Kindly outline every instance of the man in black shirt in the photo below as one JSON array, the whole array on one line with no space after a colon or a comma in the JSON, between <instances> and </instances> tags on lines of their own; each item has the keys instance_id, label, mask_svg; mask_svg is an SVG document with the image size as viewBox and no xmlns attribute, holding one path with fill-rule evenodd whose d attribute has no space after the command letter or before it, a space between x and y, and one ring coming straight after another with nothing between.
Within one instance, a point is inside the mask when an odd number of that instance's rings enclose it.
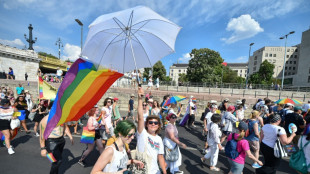
<instances>
[{"instance_id":1,"label":"man in black shirt","mask_svg":"<svg viewBox=\"0 0 310 174\"><path fill-rule=\"evenodd\" d=\"M293 123L297 126L297 130L296 135L293 140L293 143L297 145L299 139L301 134L305 128L306 122L300 114L302 113L302 108L300 106L296 106L295 108L294 106L294 113L290 113L286 115L285 116L284 128L285 128L287 134L290 135L289 128L288 130L289 124Z\"/></svg>"}]
</instances>

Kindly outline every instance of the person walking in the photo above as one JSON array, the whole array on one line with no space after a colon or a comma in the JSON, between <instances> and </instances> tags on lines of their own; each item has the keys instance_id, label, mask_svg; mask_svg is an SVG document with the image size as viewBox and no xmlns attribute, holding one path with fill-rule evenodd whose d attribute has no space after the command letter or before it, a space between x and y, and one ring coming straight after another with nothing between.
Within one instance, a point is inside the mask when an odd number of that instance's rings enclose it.
<instances>
[{"instance_id":1,"label":"person walking","mask_svg":"<svg viewBox=\"0 0 310 174\"><path fill-rule=\"evenodd\" d=\"M195 121L195 117L197 113L197 109L196 102L197 102L196 98L192 98L192 101L188 104L190 105L189 108L189 114L190 114L189 116L188 123L187 127L190 129L194 128L193 127L194 121Z\"/></svg>"},{"instance_id":2,"label":"person walking","mask_svg":"<svg viewBox=\"0 0 310 174\"><path fill-rule=\"evenodd\" d=\"M130 98L128 105L128 114L126 118L125 116L125 118L122 119L124 120L128 118L127 117L129 117L132 119L135 119L133 117L134 103L134 99L135 95L133 93L132 95L131 93Z\"/></svg>"},{"instance_id":3,"label":"person walking","mask_svg":"<svg viewBox=\"0 0 310 174\"><path fill-rule=\"evenodd\" d=\"M235 107L232 105L228 107L226 112L224 112L224 114L222 118L222 125L224 126L223 129L222 127L223 135L221 139L221 144L225 141L226 137L233 132L233 128L234 122L235 124L238 120L233 114L235 110Z\"/></svg>"},{"instance_id":4,"label":"person walking","mask_svg":"<svg viewBox=\"0 0 310 174\"><path fill-rule=\"evenodd\" d=\"M18 118L21 122L21 123L22 126L28 135L30 132L27 127L26 124L26 111L28 108L26 100L25 101L24 96L20 95L15 101L14 105L18 110L18 112L21 112L21 116L18 117Z\"/></svg>"},{"instance_id":5,"label":"person walking","mask_svg":"<svg viewBox=\"0 0 310 174\"><path fill-rule=\"evenodd\" d=\"M201 158L202 165L205 160L210 158L210 170L214 172L219 172L220 170L220 169L216 167L218 160L219 149L220 150L224 150L220 142L220 138L222 134L218 125L221 121L221 115L219 114L213 114L211 118L211 123L207 125L208 132L207 137L208 135L207 142L208 140L208 145L209 147L206 154Z\"/></svg>"},{"instance_id":6,"label":"person walking","mask_svg":"<svg viewBox=\"0 0 310 174\"><path fill-rule=\"evenodd\" d=\"M14 111L18 111L17 110L10 106L10 101L7 99L1 99L0 116L0 129L1 133L5 136L5 140L4 141L6 146L8 150L8 154L12 155L13 154L15 153L12 146L11 145L11 136L13 133L11 129L10 123L12 119L16 119L18 118L14 117L13 116Z\"/></svg>"},{"instance_id":7,"label":"person walking","mask_svg":"<svg viewBox=\"0 0 310 174\"><path fill-rule=\"evenodd\" d=\"M144 120L143 112L142 99L144 95L144 92L141 86L138 89L138 116L137 147L137 151L141 153L146 153L146 154L151 160L146 162L148 173L152 172L152 174L159 174L161 173L159 169L158 164L158 162L160 166L163 174L167 174L166 169L165 162L163 154L164 154L164 148L162 139L158 134L161 128L161 124L160 120L158 116L154 116L152 115L147 117L145 121Z\"/></svg>"},{"instance_id":8,"label":"person walking","mask_svg":"<svg viewBox=\"0 0 310 174\"><path fill-rule=\"evenodd\" d=\"M246 136L246 140L248 140L250 147L250 149L253 153L255 158L258 159L259 159L259 153L260 147L259 143L260 133L260 129L258 117L259 117L259 112L254 110L255 111L252 111L250 115L250 119L248 121L249 134L247 138ZM261 166L256 162L251 166L254 168L260 168Z\"/></svg>"},{"instance_id":9,"label":"person walking","mask_svg":"<svg viewBox=\"0 0 310 174\"><path fill-rule=\"evenodd\" d=\"M101 111L102 120L104 120L105 124L105 129L102 134L102 140L105 147L106 142L110 137L114 135L114 129L112 123L112 107L111 109L112 103L112 99L110 98L106 98L104 101L104 106Z\"/></svg>"},{"instance_id":10,"label":"person walking","mask_svg":"<svg viewBox=\"0 0 310 174\"><path fill-rule=\"evenodd\" d=\"M102 120L99 124L97 120L99 115L99 110L97 105L96 104L93 108L88 111L88 115L89 117L87 123L87 127L89 131L95 131L94 143L90 144L87 144L87 146L86 150L84 150L81 157L78 162L82 167L85 167L85 161L84 161L89 154L91 152L92 152L95 146L96 145L100 154L102 153L104 149L101 139L100 131L99 128L104 125L104 120Z\"/></svg>"},{"instance_id":11,"label":"person walking","mask_svg":"<svg viewBox=\"0 0 310 174\"><path fill-rule=\"evenodd\" d=\"M148 84L147 91L148 89L152 90L153 83L152 76L150 76L148 82Z\"/></svg>"},{"instance_id":12,"label":"person walking","mask_svg":"<svg viewBox=\"0 0 310 174\"><path fill-rule=\"evenodd\" d=\"M39 137L39 133L37 132L37 128L42 119L48 114L48 110L46 106L44 104L45 101L42 98L39 102L39 104L32 109L32 112L36 112L36 113L33 120L35 122L34 129L35 136Z\"/></svg>"},{"instance_id":13,"label":"person walking","mask_svg":"<svg viewBox=\"0 0 310 174\"><path fill-rule=\"evenodd\" d=\"M123 120L118 123L114 131L115 131L116 140L114 141L112 145L106 147L106 148L100 156L94 166L91 172L91 174L103 173L107 173L124 174L127 169L127 165L137 165L141 168L145 167L144 166L143 162L136 160L133 159L129 160L128 156L126 151L125 144L129 144L131 142L135 135L136 129L136 127L134 123L128 120Z\"/></svg>"},{"instance_id":14,"label":"person walking","mask_svg":"<svg viewBox=\"0 0 310 174\"><path fill-rule=\"evenodd\" d=\"M233 139L237 141L237 149L236 149L239 154L235 159L228 158L228 161L230 165L230 170L229 174L242 174L245 162L245 160L246 156L247 156L254 161L254 162L260 164L258 165L263 165L263 164L259 159L259 157L256 157L251 154L249 145L248 141L244 139L245 134L246 130L247 132L248 126L245 122L241 121L238 126L238 133L235 134L235 133L229 135L228 137L228 141L230 141Z\"/></svg>"},{"instance_id":15,"label":"person walking","mask_svg":"<svg viewBox=\"0 0 310 174\"><path fill-rule=\"evenodd\" d=\"M62 79L63 71L58 67L57 66L56 77L56 82L61 83ZM53 77L52 76L52 78L53 78Z\"/></svg>"},{"instance_id":16,"label":"person walking","mask_svg":"<svg viewBox=\"0 0 310 174\"><path fill-rule=\"evenodd\" d=\"M175 114L172 113L168 115L166 119L169 121L165 129L165 136L163 140L163 145L164 143L165 148L168 148L170 152L173 149L178 148L179 157L176 161L172 162L165 159L167 165L166 169L170 168L170 173L175 174L181 174L184 172L179 170L179 166L181 166L182 162L182 157L179 147L175 147L178 146L179 146L183 148L187 148L187 146L183 143L180 142L177 128L176 128L175 124L177 117Z\"/></svg>"},{"instance_id":17,"label":"person walking","mask_svg":"<svg viewBox=\"0 0 310 174\"><path fill-rule=\"evenodd\" d=\"M275 157L274 152L274 146L276 142L277 139L279 138L283 146L284 145L291 143L294 137L296 136L295 131L288 137L284 129L278 125L281 123L281 116L277 114L275 114L269 116L270 120L270 124L265 124L262 128L260 135L260 140L261 144L260 145L260 149L263 155L265 161L264 165L260 168L256 170L256 173L259 174L272 173L276 173L281 161L281 158L279 158Z\"/></svg>"},{"instance_id":18,"label":"person walking","mask_svg":"<svg viewBox=\"0 0 310 174\"><path fill-rule=\"evenodd\" d=\"M113 100L114 100L112 108L112 118L114 127L116 127L117 123L120 119L121 115L120 117L120 113L118 103L119 99L116 97L115 96Z\"/></svg>"}]
</instances>

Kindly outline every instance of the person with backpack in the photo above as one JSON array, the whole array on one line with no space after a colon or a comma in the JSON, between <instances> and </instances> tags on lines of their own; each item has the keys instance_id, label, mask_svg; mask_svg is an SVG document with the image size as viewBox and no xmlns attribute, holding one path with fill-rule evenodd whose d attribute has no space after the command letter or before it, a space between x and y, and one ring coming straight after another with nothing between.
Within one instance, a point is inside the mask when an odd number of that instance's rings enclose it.
<instances>
[{"instance_id":1,"label":"person with backpack","mask_svg":"<svg viewBox=\"0 0 310 174\"><path fill-rule=\"evenodd\" d=\"M228 137L228 141L225 147L225 154L228 158L228 159L230 166L230 170L229 174L242 174L243 169L244 167L246 155L255 162L259 164L259 165L263 165L263 163L256 157L251 154L250 149L248 141L244 139L245 135L245 133L248 129L248 125L245 122L241 121L238 126L238 128L239 132L237 133L230 134Z\"/></svg>"},{"instance_id":2,"label":"person with backpack","mask_svg":"<svg viewBox=\"0 0 310 174\"><path fill-rule=\"evenodd\" d=\"M221 121L221 115L216 113L212 115L211 120L211 121L207 126L208 133L207 134L208 138L207 139L209 147L207 153L201 159L201 163L202 165L205 160L210 158L210 170L216 172L220 171L220 169L216 167L217 161L218 163L218 158L219 150L224 150L220 142L220 138L222 134L218 125Z\"/></svg>"},{"instance_id":3,"label":"person with backpack","mask_svg":"<svg viewBox=\"0 0 310 174\"><path fill-rule=\"evenodd\" d=\"M224 127L222 128L223 134L223 136L221 138L221 143L223 143L228 135L232 133L233 129L233 124L239 120L233 115L233 114L235 110L235 107L231 105L227 108L227 112L225 112L222 118L222 122L221 122Z\"/></svg>"},{"instance_id":4,"label":"person with backpack","mask_svg":"<svg viewBox=\"0 0 310 174\"><path fill-rule=\"evenodd\" d=\"M296 136L295 131L288 137L283 127L278 126L281 122L281 117L278 113L273 115L269 116L270 120L270 124L265 124L261 131L260 138L260 142L261 142L260 146L260 150L262 153L265 160L265 164L260 168L256 170L256 174L276 173L278 167L279 167L281 160L281 158L277 158L274 154L274 147L278 137L281 142L282 145L285 145L291 143L294 137Z\"/></svg>"},{"instance_id":5,"label":"person with backpack","mask_svg":"<svg viewBox=\"0 0 310 174\"><path fill-rule=\"evenodd\" d=\"M299 149L303 149L304 156L306 160L307 161L297 161L300 163L306 162L307 170L308 174L310 173L310 144L309 146L310 142L310 124L308 124L305 129L302 136L300 138L298 142L299 148ZM291 162L292 162L292 158L290 161L290 166L292 165ZM297 166L295 165L293 164L293 166ZM292 154L292 156L291 159L293 156ZM299 172L301 172L300 170Z\"/></svg>"},{"instance_id":6,"label":"person with backpack","mask_svg":"<svg viewBox=\"0 0 310 174\"><path fill-rule=\"evenodd\" d=\"M253 153L255 158L258 159L259 157L259 151L260 147L259 145L260 131L260 127L258 118L259 116L259 112L257 111L252 111L250 117L249 121L248 119L248 124L249 134L246 138L246 141L247 139L250 146L250 149ZM251 166L254 168L260 168L261 166L257 163L256 162Z\"/></svg>"}]
</instances>

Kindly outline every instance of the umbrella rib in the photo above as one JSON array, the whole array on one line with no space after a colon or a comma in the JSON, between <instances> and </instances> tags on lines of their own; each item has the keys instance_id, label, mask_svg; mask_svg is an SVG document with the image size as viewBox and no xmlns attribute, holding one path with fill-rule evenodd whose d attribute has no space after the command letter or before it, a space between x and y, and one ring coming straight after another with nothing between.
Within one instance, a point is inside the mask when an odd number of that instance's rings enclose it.
<instances>
[{"instance_id":1,"label":"umbrella rib","mask_svg":"<svg viewBox=\"0 0 310 174\"><path fill-rule=\"evenodd\" d=\"M174 23L159 19L147 19L136 23L133 25L131 26L134 26L146 21L152 21L152 20L156 21L160 21L171 24L172 25L174 25L181 28L181 27Z\"/></svg>"},{"instance_id":2,"label":"umbrella rib","mask_svg":"<svg viewBox=\"0 0 310 174\"><path fill-rule=\"evenodd\" d=\"M126 55L125 57L126 53L126 48L128 43L128 39L126 36L124 50L123 63L123 75L124 73L125 69L124 71L125 65L125 59Z\"/></svg>"},{"instance_id":3,"label":"umbrella rib","mask_svg":"<svg viewBox=\"0 0 310 174\"><path fill-rule=\"evenodd\" d=\"M152 67L152 65L149 57L145 49L137 37L133 34L134 38L138 40L137 41L133 39L131 39L139 43L141 46L147 57L151 67Z\"/></svg>"}]
</instances>

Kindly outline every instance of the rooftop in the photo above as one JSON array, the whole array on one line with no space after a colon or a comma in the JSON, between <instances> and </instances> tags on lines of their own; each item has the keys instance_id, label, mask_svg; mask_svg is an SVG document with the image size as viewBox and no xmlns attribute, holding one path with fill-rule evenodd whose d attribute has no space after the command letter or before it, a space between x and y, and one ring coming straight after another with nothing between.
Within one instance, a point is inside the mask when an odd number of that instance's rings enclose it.
<instances>
[{"instance_id":1,"label":"rooftop","mask_svg":"<svg viewBox=\"0 0 310 174\"><path fill-rule=\"evenodd\" d=\"M183 63L181 64L174 64L171 66L180 67L188 67L189 64Z\"/></svg>"}]
</instances>

